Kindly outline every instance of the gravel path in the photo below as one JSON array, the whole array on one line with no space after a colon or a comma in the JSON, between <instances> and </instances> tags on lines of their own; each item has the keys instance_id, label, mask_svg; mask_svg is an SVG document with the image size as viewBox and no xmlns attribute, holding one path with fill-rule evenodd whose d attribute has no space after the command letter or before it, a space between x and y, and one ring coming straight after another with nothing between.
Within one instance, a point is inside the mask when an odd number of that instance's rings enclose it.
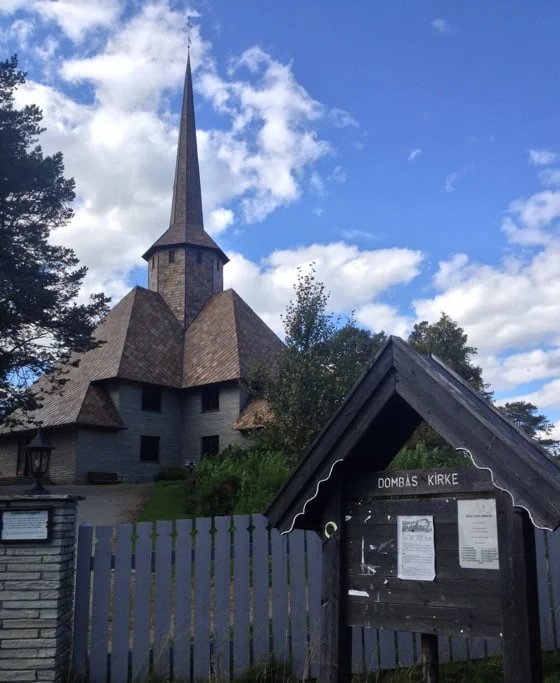
<instances>
[{"instance_id":1,"label":"gravel path","mask_svg":"<svg viewBox=\"0 0 560 683\"><path fill-rule=\"evenodd\" d=\"M47 487L50 494L72 494L81 496L86 499L79 502L78 511L78 523L88 523L94 525L107 525L133 521L136 511L148 495L151 488L151 484L119 484L115 485L51 485ZM27 486L0 486L0 495L20 494Z\"/></svg>"}]
</instances>

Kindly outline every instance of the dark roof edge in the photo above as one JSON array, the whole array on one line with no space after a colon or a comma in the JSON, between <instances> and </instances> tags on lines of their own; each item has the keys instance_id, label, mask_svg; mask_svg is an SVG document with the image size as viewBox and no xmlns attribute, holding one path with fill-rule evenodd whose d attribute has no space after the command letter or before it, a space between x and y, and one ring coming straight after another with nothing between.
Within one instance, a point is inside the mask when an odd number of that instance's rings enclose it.
<instances>
[{"instance_id":1,"label":"dark roof edge","mask_svg":"<svg viewBox=\"0 0 560 683\"><path fill-rule=\"evenodd\" d=\"M188 246L206 250L218 252L222 260L223 265L227 264L230 260L223 250L217 245L215 246L201 245L191 241L186 240L186 241L167 244L156 246L156 243L152 244L146 252L141 257L146 261L148 261L153 253L157 251L163 251L175 248L186 247ZM161 239L164 233L157 239Z\"/></svg>"}]
</instances>

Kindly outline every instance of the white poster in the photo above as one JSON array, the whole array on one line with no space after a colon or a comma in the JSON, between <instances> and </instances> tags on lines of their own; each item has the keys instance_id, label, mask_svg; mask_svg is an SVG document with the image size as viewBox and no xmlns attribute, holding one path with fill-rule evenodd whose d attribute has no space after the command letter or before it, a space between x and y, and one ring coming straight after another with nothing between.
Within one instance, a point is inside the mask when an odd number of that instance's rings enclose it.
<instances>
[{"instance_id":1,"label":"white poster","mask_svg":"<svg viewBox=\"0 0 560 683\"><path fill-rule=\"evenodd\" d=\"M435 556L433 516L428 515L424 516L398 516L398 579L432 581L435 577Z\"/></svg>"},{"instance_id":2,"label":"white poster","mask_svg":"<svg viewBox=\"0 0 560 683\"><path fill-rule=\"evenodd\" d=\"M8 541L45 540L48 538L48 510L22 510L20 511L4 511L2 514L2 528L0 541Z\"/></svg>"},{"instance_id":3,"label":"white poster","mask_svg":"<svg viewBox=\"0 0 560 683\"><path fill-rule=\"evenodd\" d=\"M474 500L458 500L458 526L459 548L459 563L462 568L479 569L499 569L498 539L497 528L496 503L494 499L478 499Z\"/></svg>"}]
</instances>

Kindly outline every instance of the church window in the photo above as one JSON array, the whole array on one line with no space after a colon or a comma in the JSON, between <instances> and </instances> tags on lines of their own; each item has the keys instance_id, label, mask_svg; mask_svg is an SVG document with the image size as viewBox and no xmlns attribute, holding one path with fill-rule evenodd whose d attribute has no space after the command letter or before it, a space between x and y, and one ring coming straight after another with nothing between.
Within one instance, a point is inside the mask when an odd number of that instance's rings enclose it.
<instances>
[{"instance_id":1,"label":"church window","mask_svg":"<svg viewBox=\"0 0 560 683\"><path fill-rule=\"evenodd\" d=\"M159 458L159 453L160 437L157 436L141 435L140 456L140 460L144 462L158 462Z\"/></svg>"},{"instance_id":2,"label":"church window","mask_svg":"<svg viewBox=\"0 0 560 683\"><path fill-rule=\"evenodd\" d=\"M213 435L207 436L201 438L201 457L209 456L213 456L218 454L220 449L219 444L219 435Z\"/></svg>"},{"instance_id":3,"label":"church window","mask_svg":"<svg viewBox=\"0 0 560 683\"><path fill-rule=\"evenodd\" d=\"M196 252L196 256L197 264L201 264L202 262L202 252L203 251L199 250Z\"/></svg>"},{"instance_id":4,"label":"church window","mask_svg":"<svg viewBox=\"0 0 560 683\"><path fill-rule=\"evenodd\" d=\"M174 263L175 261L175 251L173 250L169 250L168 255L168 262L170 263Z\"/></svg>"},{"instance_id":5,"label":"church window","mask_svg":"<svg viewBox=\"0 0 560 683\"><path fill-rule=\"evenodd\" d=\"M162 392L160 387L151 385L145 385L142 389L142 401L141 405L143 411L154 412L161 412L161 406Z\"/></svg>"},{"instance_id":6,"label":"church window","mask_svg":"<svg viewBox=\"0 0 560 683\"><path fill-rule=\"evenodd\" d=\"M219 388L217 387L210 386L202 388L201 397L201 412L215 411L219 411Z\"/></svg>"},{"instance_id":7,"label":"church window","mask_svg":"<svg viewBox=\"0 0 560 683\"><path fill-rule=\"evenodd\" d=\"M219 259L216 259L216 271L219 272L220 268L220 263Z\"/></svg>"},{"instance_id":8,"label":"church window","mask_svg":"<svg viewBox=\"0 0 560 683\"><path fill-rule=\"evenodd\" d=\"M153 256L151 260L151 268L154 269L155 265L155 256Z\"/></svg>"}]
</instances>

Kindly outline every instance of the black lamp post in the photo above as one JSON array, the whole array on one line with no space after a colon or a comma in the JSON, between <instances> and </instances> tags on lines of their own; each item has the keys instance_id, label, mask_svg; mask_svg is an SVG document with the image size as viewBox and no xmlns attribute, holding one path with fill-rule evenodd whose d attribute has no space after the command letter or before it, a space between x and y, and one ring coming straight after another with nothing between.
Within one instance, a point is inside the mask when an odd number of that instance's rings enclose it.
<instances>
[{"instance_id":1,"label":"black lamp post","mask_svg":"<svg viewBox=\"0 0 560 683\"><path fill-rule=\"evenodd\" d=\"M35 477L35 484L33 488L25 492L28 495L48 494L49 493L41 484L41 477L47 473L50 459L51 451L55 448L45 436L40 427L35 437L26 447L26 452L28 456L32 475Z\"/></svg>"}]
</instances>

